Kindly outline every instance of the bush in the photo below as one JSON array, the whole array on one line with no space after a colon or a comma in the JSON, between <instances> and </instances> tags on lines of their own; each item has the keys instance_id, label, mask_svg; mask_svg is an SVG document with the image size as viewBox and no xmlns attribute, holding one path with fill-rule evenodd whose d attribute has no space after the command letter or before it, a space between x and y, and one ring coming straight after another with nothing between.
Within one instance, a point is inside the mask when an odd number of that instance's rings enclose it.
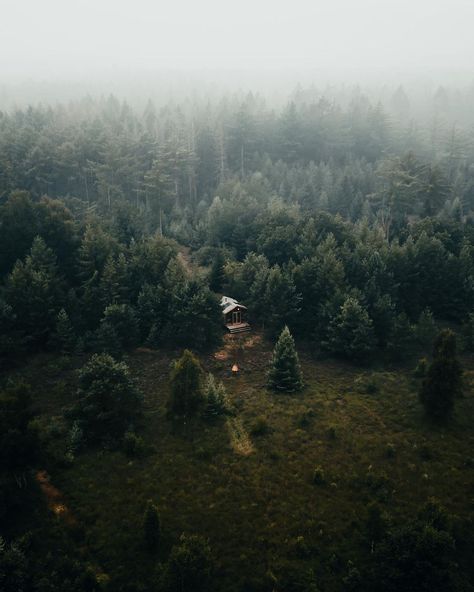
<instances>
[{"instance_id":1,"label":"bush","mask_svg":"<svg viewBox=\"0 0 474 592\"><path fill-rule=\"evenodd\" d=\"M163 573L161 587L165 592L204 592L212 589L211 580L213 572L214 564L208 541L200 536L192 535L188 536L183 534L178 545L175 545L172 549Z\"/></svg>"},{"instance_id":2,"label":"bush","mask_svg":"<svg viewBox=\"0 0 474 592\"><path fill-rule=\"evenodd\" d=\"M123 449L126 455L132 457L140 457L144 455L146 450L145 444L143 440L140 436L138 436L133 432L129 431L125 433L123 440Z\"/></svg>"},{"instance_id":3,"label":"bush","mask_svg":"<svg viewBox=\"0 0 474 592\"><path fill-rule=\"evenodd\" d=\"M270 428L266 419L260 416L261 417L256 418L252 424L250 430L251 435L256 436L262 436L270 432Z\"/></svg>"},{"instance_id":4,"label":"bush","mask_svg":"<svg viewBox=\"0 0 474 592\"><path fill-rule=\"evenodd\" d=\"M326 482L324 469L320 466L317 466L314 470L313 475L313 484L318 485L324 485Z\"/></svg>"},{"instance_id":5,"label":"bush","mask_svg":"<svg viewBox=\"0 0 474 592\"><path fill-rule=\"evenodd\" d=\"M427 371L428 367L428 362L427 358L423 357L424 358L420 358L415 369L413 373L414 376L418 378L422 378L426 376Z\"/></svg>"}]
</instances>

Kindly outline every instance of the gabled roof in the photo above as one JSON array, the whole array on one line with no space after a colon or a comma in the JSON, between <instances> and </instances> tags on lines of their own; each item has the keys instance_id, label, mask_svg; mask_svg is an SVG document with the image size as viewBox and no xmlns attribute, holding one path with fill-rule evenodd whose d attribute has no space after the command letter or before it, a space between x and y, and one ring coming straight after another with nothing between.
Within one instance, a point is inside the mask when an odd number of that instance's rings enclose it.
<instances>
[{"instance_id":1,"label":"gabled roof","mask_svg":"<svg viewBox=\"0 0 474 592\"><path fill-rule=\"evenodd\" d=\"M220 304L223 309L223 314L226 315L237 307L240 307L241 309L248 310L246 309L248 308L243 305L238 303L235 299L225 296L223 296L221 300Z\"/></svg>"}]
</instances>

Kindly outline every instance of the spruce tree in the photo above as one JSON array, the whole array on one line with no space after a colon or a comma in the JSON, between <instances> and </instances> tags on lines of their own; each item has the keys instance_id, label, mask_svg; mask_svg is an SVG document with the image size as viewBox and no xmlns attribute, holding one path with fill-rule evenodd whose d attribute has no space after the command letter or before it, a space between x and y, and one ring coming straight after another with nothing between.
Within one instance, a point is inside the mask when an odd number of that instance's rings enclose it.
<instances>
[{"instance_id":1,"label":"spruce tree","mask_svg":"<svg viewBox=\"0 0 474 592\"><path fill-rule=\"evenodd\" d=\"M226 414L229 410L225 388L222 382L217 383L211 372L208 376L204 393L205 401L204 416L210 419Z\"/></svg>"},{"instance_id":2,"label":"spruce tree","mask_svg":"<svg viewBox=\"0 0 474 592\"><path fill-rule=\"evenodd\" d=\"M270 370L268 374L268 385L272 390L289 392L293 392L301 390L303 386L302 374L294 341L287 326L286 325L281 333L274 349Z\"/></svg>"},{"instance_id":3,"label":"spruce tree","mask_svg":"<svg viewBox=\"0 0 474 592\"><path fill-rule=\"evenodd\" d=\"M76 344L76 337L70 320L68 315L64 309L61 309L57 315L54 342L62 353L68 354L73 352Z\"/></svg>"},{"instance_id":4,"label":"spruce tree","mask_svg":"<svg viewBox=\"0 0 474 592\"><path fill-rule=\"evenodd\" d=\"M152 551L156 550L160 542L161 528L161 523L157 507L151 500L148 499L143 520L143 531L146 547L147 545L148 550Z\"/></svg>"},{"instance_id":5,"label":"spruce tree","mask_svg":"<svg viewBox=\"0 0 474 592\"><path fill-rule=\"evenodd\" d=\"M210 270L209 279L209 286L212 291L217 292L221 292L225 279L224 266L226 261L221 249L217 250Z\"/></svg>"},{"instance_id":6,"label":"spruce tree","mask_svg":"<svg viewBox=\"0 0 474 592\"><path fill-rule=\"evenodd\" d=\"M171 393L168 405L170 413L176 416L180 416L184 418L194 415L203 399L201 382L202 368L197 358L189 350L185 350L180 359L175 363L170 376Z\"/></svg>"},{"instance_id":7,"label":"spruce tree","mask_svg":"<svg viewBox=\"0 0 474 592\"><path fill-rule=\"evenodd\" d=\"M428 370L426 378L423 380L419 394L420 400L424 407L427 415L433 419L439 421L447 420L452 413L456 397L460 396L462 392L462 369L456 355L456 338L452 330L446 329L440 332L435 341L433 353L433 360Z\"/></svg>"},{"instance_id":8,"label":"spruce tree","mask_svg":"<svg viewBox=\"0 0 474 592\"><path fill-rule=\"evenodd\" d=\"M375 338L372 321L367 311L359 302L356 298L348 297L340 308L339 312L330 324L328 340L324 345L330 351L352 360L359 361L365 361L375 347Z\"/></svg>"}]
</instances>

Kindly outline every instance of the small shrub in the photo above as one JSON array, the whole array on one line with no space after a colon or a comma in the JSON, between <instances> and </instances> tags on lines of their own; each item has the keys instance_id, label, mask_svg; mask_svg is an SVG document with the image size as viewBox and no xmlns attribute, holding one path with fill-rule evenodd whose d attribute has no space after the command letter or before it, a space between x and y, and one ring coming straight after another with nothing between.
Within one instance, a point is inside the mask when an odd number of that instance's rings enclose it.
<instances>
[{"instance_id":1,"label":"small shrub","mask_svg":"<svg viewBox=\"0 0 474 592\"><path fill-rule=\"evenodd\" d=\"M266 419L260 416L261 417L256 418L251 427L250 430L251 435L256 436L262 436L270 432L270 428Z\"/></svg>"},{"instance_id":2,"label":"small shrub","mask_svg":"<svg viewBox=\"0 0 474 592\"><path fill-rule=\"evenodd\" d=\"M429 461L434 459L434 454L432 448L427 444L422 444L420 447L419 452L420 458L424 461Z\"/></svg>"},{"instance_id":3,"label":"small shrub","mask_svg":"<svg viewBox=\"0 0 474 592\"><path fill-rule=\"evenodd\" d=\"M297 557L303 559L309 557L311 553L308 545L304 537L300 535L295 539L291 541L291 545L293 548Z\"/></svg>"},{"instance_id":4,"label":"small shrub","mask_svg":"<svg viewBox=\"0 0 474 592\"><path fill-rule=\"evenodd\" d=\"M385 454L386 458L394 458L396 455L396 448L394 444L392 443L388 443L386 446L385 450Z\"/></svg>"},{"instance_id":5,"label":"small shrub","mask_svg":"<svg viewBox=\"0 0 474 592\"><path fill-rule=\"evenodd\" d=\"M313 483L316 485L324 485L326 481L325 476L324 470L321 466L317 466L314 471L313 474Z\"/></svg>"},{"instance_id":6,"label":"small shrub","mask_svg":"<svg viewBox=\"0 0 474 592\"><path fill-rule=\"evenodd\" d=\"M424 357L420 359L419 360L414 370L413 375L418 378L422 378L426 376L427 371L428 367L428 362L427 358Z\"/></svg>"},{"instance_id":7,"label":"small shrub","mask_svg":"<svg viewBox=\"0 0 474 592\"><path fill-rule=\"evenodd\" d=\"M123 449L126 455L132 457L139 457L144 455L146 447L144 442L142 438L138 436L133 432L130 431L125 433L123 440Z\"/></svg>"},{"instance_id":8,"label":"small shrub","mask_svg":"<svg viewBox=\"0 0 474 592\"><path fill-rule=\"evenodd\" d=\"M337 438L337 434L336 429L334 426L329 426L326 432L328 439L333 440L334 440Z\"/></svg>"},{"instance_id":9,"label":"small shrub","mask_svg":"<svg viewBox=\"0 0 474 592\"><path fill-rule=\"evenodd\" d=\"M311 409L307 409L298 416L296 421L296 425L301 428L306 428L310 426L315 415L314 411Z\"/></svg>"}]
</instances>

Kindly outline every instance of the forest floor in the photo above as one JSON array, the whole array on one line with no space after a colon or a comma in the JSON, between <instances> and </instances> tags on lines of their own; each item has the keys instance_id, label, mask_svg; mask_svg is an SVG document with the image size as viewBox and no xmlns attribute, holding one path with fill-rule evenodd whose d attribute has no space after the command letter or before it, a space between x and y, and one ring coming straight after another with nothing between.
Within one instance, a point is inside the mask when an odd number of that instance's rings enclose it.
<instances>
[{"instance_id":1,"label":"forest floor","mask_svg":"<svg viewBox=\"0 0 474 592\"><path fill-rule=\"evenodd\" d=\"M165 417L170 365L179 352L139 349L126 359L145 396L145 415L137 430L150 450L141 458L131 458L116 450L93 450L80 453L71 464L49 468L50 482L59 499L81 526L84 541L105 573L112 574L118 587L135 573L137 580L150 581L159 560L163 560L182 532L199 534L208 537L218 565L218 591L250 590L266 579L314 566L328 591L337 589L351 559L357 565L366 552L363 535L368 503L375 501L397 521L409 521L430 497L436 497L454 514L473 518L474 359L464 359L466 392L449 427L437 428L425 421L417 397L418 384L410 368L363 369L331 360L316 361L303 352L301 358L306 386L302 394L273 394L265 389L265 374L271 354L271 345L259 333L226 337L220 349L201 358L202 366L224 382L236 414L213 424L197 419L185 426L175 426ZM38 384L37 405L44 423L53 424L72 400L75 383L74 369L84 360L37 357L21 372L33 384ZM163 541L157 557L150 557L143 548L140 524L147 499L156 502L162 519ZM324 484L315 485L312 477L316 466L324 470ZM240 369L236 377L230 370L236 361Z\"/></svg>"}]
</instances>

